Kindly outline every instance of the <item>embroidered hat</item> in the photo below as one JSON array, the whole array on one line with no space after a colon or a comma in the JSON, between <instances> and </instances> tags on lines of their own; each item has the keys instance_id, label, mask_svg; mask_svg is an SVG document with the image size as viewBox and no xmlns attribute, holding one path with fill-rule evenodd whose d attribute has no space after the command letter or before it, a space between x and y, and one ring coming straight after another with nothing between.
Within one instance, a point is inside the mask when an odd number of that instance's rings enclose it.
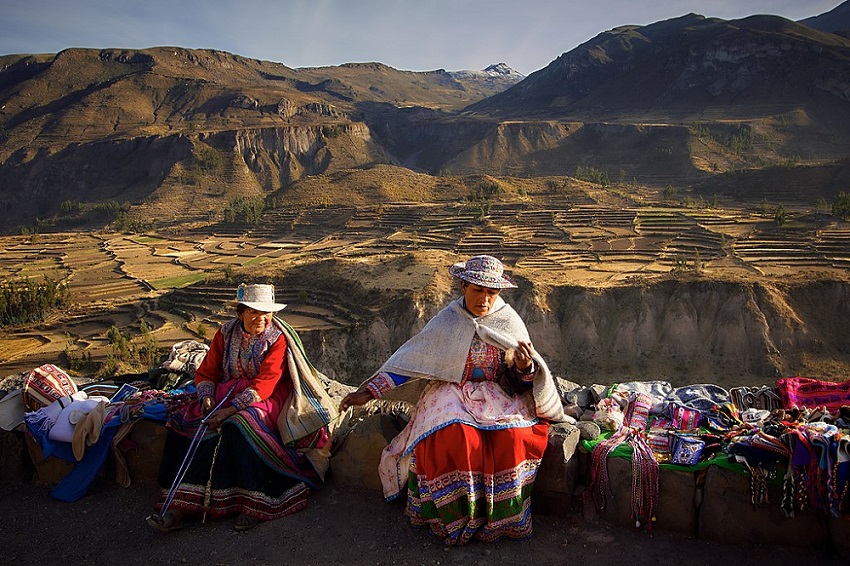
<instances>
[{"instance_id":1,"label":"embroidered hat","mask_svg":"<svg viewBox=\"0 0 850 566\"><path fill-rule=\"evenodd\" d=\"M246 284L242 283L237 289L235 302L264 313L281 311L287 304L276 303L274 286L267 284Z\"/></svg>"},{"instance_id":2,"label":"embroidered hat","mask_svg":"<svg viewBox=\"0 0 850 566\"><path fill-rule=\"evenodd\" d=\"M498 289L518 287L510 277L504 274L504 268L502 263L494 257L486 255L478 255L470 258L465 262L454 264L449 270L452 275L466 282L484 287Z\"/></svg>"}]
</instances>

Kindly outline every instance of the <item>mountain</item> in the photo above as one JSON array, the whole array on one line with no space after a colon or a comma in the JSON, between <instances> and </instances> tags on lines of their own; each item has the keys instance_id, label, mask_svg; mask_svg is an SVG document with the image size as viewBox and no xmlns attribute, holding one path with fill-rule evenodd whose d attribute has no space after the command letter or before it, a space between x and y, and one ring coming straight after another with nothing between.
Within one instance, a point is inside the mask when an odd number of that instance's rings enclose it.
<instances>
[{"instance_id":1,"label":"mountain","mask_svg":"<svg viewBox=\"0 0 850 566\"><path fill-rule=\"evenodd\" d=\"M433 176L569 177L588 169L656 188L709 186L715 194L730 186L740 198L737 172L783 166L776 192L812 202L847 188L846 167L834 165L850 156L850 39L776 16L760 16L728 21L692 14L644 26L622 26L602 33L525 78L501 63L480 71L404 72L379 63L353 63L331 67L295 68L218 51L163 47L140 50L110 49L69 49L53 55L9 55L0 57L0 230L9 231L106 223L123 216L144 223L207 222L239 198L314 203L298 181L310 178L309 195L323 195L320 202L332 204L347 197L335 194L333 180L352 170L378 188L381 175L410 178L402 169ZM442 198L457 199L456 183ZM829 179L815 187L800 179ZM802 169L823 168L817 174Z\"/></svg>"},{"instance_id":2,"label":"mountain","mask_svg":"<svg viewBox=\"0 0 850 566\"><path fill-rule=\"evenodd\" d=\"M775 16L754 16L739 20L728 21L691 14L645 26L623 26L604 32L562 56L509 90L470 105L468 111L514 118L548 118L590 120L631 120L640 116L668 120L702 120L721 112L725 118L741 119L786 114L800 110L833 120L836 115L846 119L850 100L850 40Z\"/></svg>"},{"instance_id":3,"label":"mountain","mask_svg":"<svg viewBox=\"0 0 850 566\"><path fill-rule=\"evenodd\" d=\"M823 14L801 20L798 22L818 30L832 33L846 37L850 37L850 1L846 1L832 10Z\"/></svg>"},{"instance_id":4,"label":"mountain","mask_svg":"<svg viewBox=\"0 0 850 566\"><path fill-rule=\"evenodd\" d=\"M514 70L504 63L500 63L491 65L480 71L472 71L468 70L456 71L448 71L453 78L460 80L473 80L502 81L510 86L522 80L526 77Z\"/></svg>"}]
</instances>

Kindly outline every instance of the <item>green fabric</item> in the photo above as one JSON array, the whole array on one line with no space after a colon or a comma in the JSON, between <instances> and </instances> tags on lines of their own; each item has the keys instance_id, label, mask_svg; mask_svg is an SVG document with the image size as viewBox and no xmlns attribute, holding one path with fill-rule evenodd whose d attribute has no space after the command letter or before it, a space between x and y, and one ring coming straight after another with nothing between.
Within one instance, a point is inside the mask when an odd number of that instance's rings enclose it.
<instances>
[{"instance_id":1,"label":"green fabric","mask_svg":"<svg viewBox=\"0 0 850 566\"><path fill-rule=\"evenodd\" d=\"M659 463L659 468L664 469L685 472L692 472L704 469L710 466L717 466L740 474L750 476L749 471L745 465L737 462L724 453L717 453L707 460L701 461L693 465L681 465L669 463ZM592 454L594 448L601 442L613 436L613 431L604 431L595 440L581 440L581 449L587 453ZM617 457L632 460L632 447L625 441L620 444L610 453L610 457ZM777 467L777 473L768 479L768 483L781 484L784 476L781 465Z\"/></svg>"}]
</instances>

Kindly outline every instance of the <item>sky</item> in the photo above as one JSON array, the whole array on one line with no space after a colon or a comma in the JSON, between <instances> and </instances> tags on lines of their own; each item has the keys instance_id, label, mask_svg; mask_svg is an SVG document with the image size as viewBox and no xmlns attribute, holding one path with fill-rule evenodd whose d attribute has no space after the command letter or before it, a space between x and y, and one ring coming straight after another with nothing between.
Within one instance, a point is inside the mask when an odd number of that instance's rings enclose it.
<instances>
[{"instance_id":1,"label":"sky","mask_svg":"<svg viewBox=\"0 0 850 566\"><path fill-rule=\"evenodd\" d=\"M400 70L421 71L444 69L449 71L483 69L494 63L505 63L525 76L544 67L553 60L604 31L626 24L643 25L692 13L730 20L757 14L770 14L798 20L828 12L843 2L838 0L0 0L0 55L54 53L70 47L137 49L164 46L220 50L250 58L278 62L290 67L329 66L352 62L379 62Z\"/></svg>"}]
</instances>

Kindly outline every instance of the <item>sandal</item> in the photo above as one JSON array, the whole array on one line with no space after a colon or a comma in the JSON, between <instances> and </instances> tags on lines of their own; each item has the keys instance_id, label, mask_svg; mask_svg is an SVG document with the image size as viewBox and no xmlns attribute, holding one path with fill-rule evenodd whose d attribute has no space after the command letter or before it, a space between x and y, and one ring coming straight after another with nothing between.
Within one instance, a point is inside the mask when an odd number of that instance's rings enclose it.
<instances>
[{"instance_id":1,"label":"sandal","mask_svg":"<svg viewBox=\"0 0 850 566\"><path fill-rule=\"evenodd\" d=\"M182 520L182 516L175 512L171 511L167 511L164 515L155 514L149 515L146 519L147 524L153 528L161 532L169 532L181 529L185 526L184 522Z\"/></svg>"},{"instance_id":2,"label":"sandal","mask_svg":"<svg viewBox=\"0 0 850 566\"><path fill-rule=\"evenodd\" d=\"M234 526L235 531L245 531L253 528L261 522L258 518L247 515L241 512L237 517Z\"/></svg>"}]
</instances>

